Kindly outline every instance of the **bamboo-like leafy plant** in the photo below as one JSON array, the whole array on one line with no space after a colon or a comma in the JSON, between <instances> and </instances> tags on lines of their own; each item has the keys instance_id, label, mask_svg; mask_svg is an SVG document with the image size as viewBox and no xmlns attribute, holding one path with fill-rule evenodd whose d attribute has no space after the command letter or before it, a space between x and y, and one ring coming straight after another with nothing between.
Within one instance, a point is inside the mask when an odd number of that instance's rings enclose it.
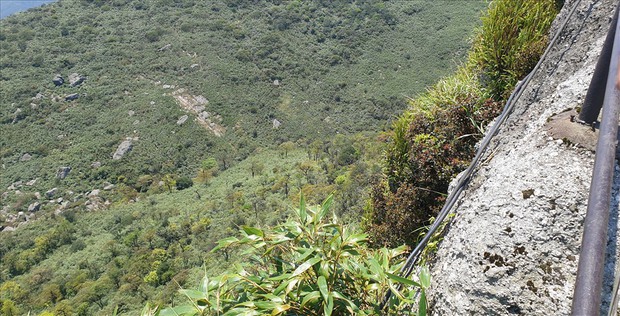
<instances>
[{"instance_id":1,"label":"bamboo-like leafy plant","mask_svg":"<svg viewBox=\"0 0 620 316\"><path fill-rule=\"evenodd\" d=\"M331 195L320 207L314 209L306 207L303 197L294 218L271 229L262 229L255 227L242 227L240 238L232 237L221 240L215 250L234 247L245 250L243 263L234 265L234 271L211 278L205 276L198 289L183 289L179 291L187 297L187 304L156 311L146 308L145 315L335 315L415 314L412 306L417 306L420 315L426 315L426 298L425 289L431 284L428 270L424 268L418 282L397 275L404 260L405 246L394 249L368 249L366 235L354 232L350 227L340 224L334 216L329 216L332 199ZM379 308L383 296L388 289L392 291L392 297L383 311Z\"/></svg>"}]
</instances>

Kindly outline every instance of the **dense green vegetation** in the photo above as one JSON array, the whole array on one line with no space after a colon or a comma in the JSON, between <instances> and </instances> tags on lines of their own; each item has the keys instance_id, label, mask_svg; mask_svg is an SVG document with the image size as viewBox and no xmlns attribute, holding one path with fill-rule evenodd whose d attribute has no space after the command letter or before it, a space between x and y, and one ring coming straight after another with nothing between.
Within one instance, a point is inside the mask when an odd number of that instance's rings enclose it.
<instances>
[{"instance_id":1,"label":"dense green vegetation","mask_svg":"<svg viewBox=\"0 0 620 316\"><path fill-rule=\"evenodd\" d=\"M393 315L410 314L413 303L418 303L420 315L425 315L427 303L424 290L430 283L428 269L422 270L418 282L402 278L397 275L404 261L406 248L371 250L366 246L367 238L365 234L355 233L351 226L340 224L334 216L329 217L332 200L331 195L319 208L307 208L303 199L293 218L271 229L263 229L247 226L242 227L241 238L233 237L222 240L214 250L241 247L247 249L243 263L235 265L235 271L210 279L205 275L198 290L179 290L189 299L190 303L158 311L147 308L143 315L279 315ZM390 288L394 294L382 310L384 290ZM416 288L422 291L416 302Z\"/></svg>"},{"instance_id":2,"label":"dense green vegetation","mask_svg":"<svg viewBox=\"0 0 620 316\"><path fill-rule=\"evenodd\" d=\"M179 285L196 285L205 269L210 276L220 274L241 257L234 249L209 254L219 239L231 236L242 226L264 227L277 225L289 218L290 205L299 201L300 192L313 204L334 193L333 211L347 222L360 221L368 184L380 173L380 144L375 143L376 133L406 106L406 96L414 95L456 67L468 48L469 35L484 1L234 1L62 0L0 21L0 186L3 190L0 227L13 227L27 216L32 219L14 232L0 232L0 306L2 314L109 315L116 309L121 314L135 314L147 301L161 306L185 299L177 293ZM87 77L80 85L55 85L51 80L60 73L67 82L73 72ZM112 158L118 145L130 138L134 148L118 160ZM66 177L56 177L60 167L72 167ZM65 100L71 93L79 93L76 100ZM27 210L40 202L38 211Z\"/></svg>"},{"instance_id":3,"label":"dense green vegetation","mask_svg":"<svg viewBox=\"0 0 620 316\"><path fill-rule=\"evenodd\" d=\"M478 33L467 61L455 74L440 81L421 96L411 101L410 109L406 111L394 122L384 164L384 178L373 187L371 204L366 225L375 243L383 245L415 244L420 226L424 227L441 208L451 179L467 167L474 154L474 146L481 137L488 122L496 116L518 80L523 78L537 63L547 44L547 32L563 1L539 0L535 1L525 0L513 1L499 0L492 2L488 12L482 18L483 24Z\"/></svg>"},{"instance_id":4,"label":"dense green vegetation","mask_svg":"<svg viewBox=\"0 0 620 316\"><path fill-rule=\"evenodd\" d=\"M319 160L308 160L312 150L294 148L287 150L268 150L258 153L224 171L203 170L192 187L178 191L178 181L168 188L154 185L144 192L138 193L130 190L128 198L110 191L108 198L119 201L107 209L94 212L85 212L79 208L65 211L60 215L32 222L9 234L0 243L0 249L3 286L18 288L16 296L9 291L0 299L14 301L19 311L46 309L58 314L109 314L117 307L123 313L137 310L146 299L157 305L162 305L172 300L180 284L194 284L204 267L211 273L218 273L237 260L237 253L229 251L212 254L208 251L216 246L218 240L232 235L243 225L263 226L274 225L289 217L289 209L301 192L308 192L310 201L316 201L333 191L338 198L331 208L339 216L355 222L357 198L363 195L363 189L373 172L369 161L361 157L346 165L331 164L327 154ZM349 144L354 148L361 144L369 144L369 139L361 138L358 143ZM48 298L48 288L55 289L54 299ZM323 172L322 164L334 173ZM334 155L334 160L344 159L342 155ZM378 159L379 152L375 150L374 159ZM373 149L365 145L368 153Z\"/></svg>"},{"instance_id":5,"label":"dense green vegetation","mask_svg":"<svg viewBox=\"0 0 620 316\"><path fill-rule=\"evenodd\" d=\"M473 154L475 143L483 133L483 129L499 110L501 103L519 79L532 69L546 45L546 33L561 3L550 1L499 1L492 3L467 62L455 74L440 81L425 94L411 101L411 109L405 112L394 124L386 154L384 179L374 186L366 226L375 244L390 245L414 243L421 227L430 221L442 204L449 181L466 166ZM372 303L361 303L352 299L375 293L374 288L367 286L376 284L384 291L389 288L396 292L393 285L379 285L377 280L396 279L378 268L366 269L366 265L376 261L367 258L355 263L347 262L359 270L352 272L349 265L332 269L344 273L345 287L355 295L327 295L341 284L326 280L334 274L325 267L340 266L340 262L334 264L321 262L339 259L347 238L323 232L313 239L322 239L323 235L332 243L328 249L320 241L316 247L310 234L299 241L303 247L289 247L291 256L283 256L278 246L292 239L294 245L298 236L315 229L303 227L308 218L302 201L297 222L293 221L269 231L244 226L243 239L231 238L220 241L222 246L239 243L254 245L252 261L258 264L258 269L247 270L240 268L237 274L223 274L212 281L211 294L220 283L217 293L226 292L227 304L214 304L208 285L203 285L201 291L181 290L192 304L165 309L158 315L210 315L225 311L227 315L252 314L286 314L289 310L294 314L329 315L339 307L342 314L380 314ZM426 315L426 306L424 288L429 286L429 276L420 276L420 284L404 279L409 286L422 286L419 305L419 315ZM409 314L411 310L409 295L394 295L401 300L396 306L405 303ZM299 269L312 271L300 281L297 273ZM287 270L282 266L289 262L294 262ZM358 306L369 306L367 310L358 310ZM343 234L339 228L332 231ZM370 269L373 275L364 275ZM384 247L383 254L390 253Z\"/></svg>"},{"instance_id":6,"label":"dense green vegetation","mask_svg":"<svg viewBox=\"0 0 620 316\"><path fill-rule=\"evenodd\" d=\"M316 140L327 140L337 133L348 135L363 131L378 131L405 107L405 96L417 93L453 68L466 51L468 34L482 2L418 1L394 2L372 1L343 2L339 1L115 1L63 0L39 9L2 20L0 32L0 78L2 85L0 116L3 136L0 140L0 157L3 167L0 188L19 181L39 180L27 191L46 191L56 186L62 192L85 193L106 183L124 183L136 189L140 176L152 176L156 183L167 174L194 177L204 158L215 157L223 169L250 156L256 149L273 146L289 141L307 145ZM67 80L72 72L88 77L80 86L54 85L51 80L59 73ZM203 110L187 113L174 97L201 97ZM219 137L193 120L202 111L208 112L212 121L223 135ZM132 151L120 160L111 159L117 147L127 137L134 138ZM59 167L72 167L69 177L58 181L54 178ZM78 92L79 99L65 102L65 96ZM26 199L15 211L23 210L34 199ZM176 124L185 113L190 118L181 125ZM274 120L282 124L274 129ZM98 161L102 167L91 167ZM31 160L22 159L27 153Z\"/></svg>"}]
</instances>

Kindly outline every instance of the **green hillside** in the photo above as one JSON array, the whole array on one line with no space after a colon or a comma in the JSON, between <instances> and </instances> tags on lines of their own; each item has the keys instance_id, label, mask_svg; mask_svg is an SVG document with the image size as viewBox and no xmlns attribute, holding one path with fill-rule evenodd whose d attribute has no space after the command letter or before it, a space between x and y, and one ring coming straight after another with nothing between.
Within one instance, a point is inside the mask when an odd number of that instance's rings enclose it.
<instances>
[{"instance_id":1,"label":"green hillside","mask_svg":"<svg viewBox=\"0 0 620 316\"><path fill-rule=\"evenodd\" d=\"M240 225L273 225L288 217L290 205L296 204L301 190L313 204L335 192L334 212L353 223L361 220L368 185L380 172L381 145L376 135L407 107L407 100L453 70L464 58L480 12L485 6L484 1L234 1L64 0L0 21L0 188L1 197L0 232L0 305L8 311L37 314L46 311L61 315L110 315L116 306L122 314L134 312L147 301L169 305L179 284L194 283L203 264L212 272L222 271L236 258L207 254L218 239L234 233ZM118 146L131 141L131 150L113 159ZM73 73L80 75L84 82L69 84ZM53 81L58 73L66 81L58 86ZM64 177L59 174L63 167L71 168Z\"/></svg>"},{"instance_id":2,"label":"green hillside","mask_svg":"<svg viewBox=\"0 0 620 316\"><path fill-rule=\"evenodd\" d=\"M218 158L223 166L246 158L256 149L288 141L307 143L339 133L347 135L357 132L380 130L405 107L406 96L413 96L453 69L468 47L468 38L483 3L476 1L323 2L239 1L64 1L19 16L3 19L0 34L1 126L3 136L0 141L3 168L0 186L4 188L15 182L38 179L32 190L46 191L54 187L82 193L103 186L103 182L116 183L121 175L132 184L142 175L172 174L194 176L202 160L210 156ZM87 78L80 86L55 86L52 80L59 73L67 82L73 72ZM117 147L126 138L133 138L133 150L119 161L111 158ZM54 184L58 168L67 166L73 168L67 178ZM189 99L198 111L181 109L179 98ZM208 118L202 125L194 120L203 111ZM79 93L77 100L65 101L65 95ZM183 115L189 116L183 125L176 124ZM90 167L98 161L102 168ZM21 161L26 153L31 160ZM282 123L276 130L274 120Z\"/></svg>"}]
</instances>

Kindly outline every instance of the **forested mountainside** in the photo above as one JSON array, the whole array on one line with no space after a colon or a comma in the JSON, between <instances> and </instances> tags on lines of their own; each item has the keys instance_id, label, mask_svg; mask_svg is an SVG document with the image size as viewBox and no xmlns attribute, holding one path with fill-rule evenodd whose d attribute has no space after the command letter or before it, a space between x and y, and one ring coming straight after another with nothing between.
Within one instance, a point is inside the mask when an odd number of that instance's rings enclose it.
<instances>
[{"instance_id":1,"label":"forested mountainside","mask_svg":"<svg viewBox=\"0 0 620 316\"><path fill-rule=\"evenodd\" d=\"M368 236L339 223L335 216L325 220L332 204L330 197L317 209L308 209L302 199L298 211L283 224L267 228L243 226L237 236L221 240L216 248L225 251L244 249L242 263L215 277L207 273L196 289L179 290L186 296L185 302L162 310L147 306L142 315L192 315L225 313L229 315L261 314L328 315L336 314L373 315L429 314L428 294L434 295L430 312L460 315L466 308L470 313L521 314L528 302L533 312L539 307L532 299L557 302L556 275L543 295L532 282L531 274L540 271L551 274L549 263L540 265L551 248L555 257L562 257L552 246L540 245L540 260L528 260L526 248L519 240L512 240L514 230L522 230L522 222L537 220L539 213L522 218L519 202L504 202L506 194L494 194L509 187L513 200L517 195L525 200L541 193L530 189L519 192L514 183L527 178L524 174L518 180L511 176L517 170L524 172L539 185L547 169L535 174L527 171L533 168L546 169L547 165L539 162L527 167L500 168L506 175L497 179L487 179L486 184L495 181L499 187L479 190L483 198L469 213L474 215L458 224L471 234L460 232L446 246L442 241L443 232L453 217L436 214L444 202L450 180L466 167L473 156L476 143L486 131L485 127L499 111L518 81L530 73L549 44L549 30L559 10L565 7L564 1L492 1L482 18L483 25L477 32L466 62L453 74L440 80L423 94L410 101L411 107L402 114L385 135L389 138L383 161L383 175L373 185L364 223ZM425 225L437 221L439 231L434 234L421 252L408 257L406 264L402 247L377 249L378 245L396 246L404 243L414 246L426 231ZM508 279L510 275L521 267L499 255L498 251L509 252L510 260L517 258L525 265L534 269ZM526 224L531 232L523 235L537 240L539 231L536 225ZM480 210L490 206L503 205L495 213L479 215ZM556 210L560 197L549 200L551 210ZM506 148L502 154L512 162L512 148ZM544 214L539 200L531 211ZM433 270L442 269L439 275L430 274L428 265L434 263ZM476 223L478 217L494 219L481 225ZM434 277L450 281L435 286ZM526 288L534 293L524 300L522 295ZM506 215L504 208L516 206L513 213ZM531 121L544 122L546 117L534 116ZM523 145L539 148L539 141ZM549 283L550 276L542 276L542 283ZM509 227L495 225L503 220ZM561 41L572 41L573 37L563 37ZM545 230L556 236L555 228ZM451 267L454 259L462 263ZM439 244L444 253L436 253ZM540 223L556 222L555 218ZM488 153L491 160L496 151ZM579 46L581 53L588 48ZM567 211L575 210L574 203ZM367 248L369 241L375 248ZM505 243L494 243L503 238Z\"/></svg>"},{"instance_id":2,"label":"forested mountainside","mask_svg":"<svg viewBox=\"0 0 620 316\"><path fill-rule=\"evenodd\" d=\"M140 175L163 175L169 173L193 177L205 156L216 157L223 166L245 158L255 150L288 141L306 143L340 134L379 130L405 106L406 97L414 95L454 67L467 48L467 40L481 6L480 2L421 1L401 2L366 1L350 3L339 2L187 1L72 1L66 0L2 21L2 143L2 162L5 166L0 185L5 188L14 182L39 179L33 187L39 190L50 190L59 167L72 167L71 175L60 184L73 190L85 191L106 181L113 183L121 176L134 183ZM131 154L125 159L112 159L117 147L125 140L132 141ZM55 87L53 80L58 73L67 83ZM102 168L90 167L98 161ZM74 83L68 78L75 73Z\"/></svg>"},{"instance_id":3,"label":"forested mountainside","mask_svg":"<svg viewBox=\"0 0 620 316\"><path fill-rule=\"evenodd\" d=\"M334 211L358 223L361 218L368 184L381 172L380 159L382 148L376 136L408 105L407 100L458 66L467 52L473 31L486 4L482 1L192 1L133 1L63 0L0 20L0 186L2 190L0 273L3 313L110 314L117 307L121 313L133 313L147 301L165 305L172 302L179 284L194 283L203 264L211 273L226 269L235 258L235 253L209 254L218 239L232 235L241 225L275 225L289 216L288 208L303 194L313 203L335 193Z\"/></svg>"}]
</instances>

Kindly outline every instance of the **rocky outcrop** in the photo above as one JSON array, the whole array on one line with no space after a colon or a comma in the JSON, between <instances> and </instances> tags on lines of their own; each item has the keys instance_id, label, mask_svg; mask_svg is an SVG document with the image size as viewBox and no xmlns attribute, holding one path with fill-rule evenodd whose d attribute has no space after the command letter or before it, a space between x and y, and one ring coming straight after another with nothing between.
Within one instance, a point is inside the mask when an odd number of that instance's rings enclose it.
<instances>
[{"instance_id":1,"label":"rocky outcrop","mask_svg":"<svg viewBox=\"0 0 620 316\"><path fill-rule=\"evenodd\" d=\"M70 86L72 87L76 87L82 84L86 79L86 77L81 75L77 73L71 73L68 78Z\"/></svg>"},{"instance_id":2,"label":"rocky outcrop","mask_svg":"<svg viewBox=\"0 0 620 316\"><path fill-rule=\"evenodd\" d=\"M66 95L64 98L65 101L71 101L75 100L79 98L79 94L77 93L71 93L73 94Z\"/></svg>"},{"instance_id":3,"label":"rocky outcrop","mask_svg":"<svg viewBox=\"0 0 620 316\"><path fill-rule=\"evenodd\" d=\"M181 125L185 123L187 121L188 117L188 115L184 115L180 117L179 118L176 123L177 125Z\"/></svg>"},{"instance_id":4,"label":"rocky outcrop","mask_svg":"<svg viewBox=\"0 0 620 316\"><path fill-rule=\"evenodd\" d=\"M28 206L28 212L36 212L40 210L41 204L38 202L34 202Z\"/></svg>"},{"instance_id":5,"label":"rocky outcrop","mask_svg":"<svg viewBox=\"0 0 620 316\"><path fill-rule=\"evenodd\" d=\"M181 88L174 91L172 95L175 99L181 108L196 116L196 121L202 126L218 137L224 136L226 129L222 124L223 118L219 115L215 115L212 113L205 110L209 102L203 95L191 95L187 93L186 89ZM180 118L177 123L178 125L181 120ZM166 85L162 86L165 88Z\"/></svg>"},{"instance_id":6,"label":"rocky outcrop","mask_svg":"<svg viewBox=\"0 0 620 316\"><path fill-rule=\"evenodd\" d=\"M431 264L432 286L429 295L433 315L569 315L572 299L593 162L593 153L574 144L552 138L546 131L547 120L556 113L581 105L584 97L617 1L603 0L582 2L567 28L516 106L513 112L492 143L456 208L455 215L437 251L435 261ZM613 268L608 268L604 289L603 310L609 305L611 288L613 284ZM616 244L617 233L610 233L609 250L612 259L619 254ZM570 9L577 1L567 1L558 20L562 21ZM618 225L616 200L615 217L611 219L610 231L615 231ZM616 169L616 191L620 180L620 171Z\"/></svg>"},{"instance_id":7,"label":"rocky outcrop","mask_svg":"<svg viewBox=\"0 0 620 316\"><path fill-rule=\"evenodd\" d=\"M7 190L15 190L23 185L23 181L19 180L21 181L17 181L13 183L8 187L7 186Z\"/></svg>"},{"instance_id":8,"label":"rocky outcrop","mask_svg":"<svg viewBox=\"0 0 620 316\"><path fill-rule=\"evenodd\" d=\"M57 172L56 177L58 179L62 180L66 178L71 170L71 167L67 167L69 166L65 167L60 167Z\"/></svg>"},{"instance_id":9,"label":"rocky outcrop","mask_svg":"<svg viewBox=\"0 0 620 316\"><path fill-rule=\"evenodd\" d=\"M112 159L117 160L119 160L124 157L124 155L131 151L133 147L133 143L131 138L129 138L120 143L112 157Z\"/></svg>"},{"instance_id":10,"label":"rocky outcrop","mask_svg":"<svg viewBox=\"0 0 620 316\"><path fill-rule=\"evenodd\" d=\"M53 188L45 192L46 197L49 199L53 198L58 191L58 189L57 188Z\"/></svg>"},{"instance_id":11,"label":"rocky outcrop","mask_svg":"<svg viewBox=\"0 0 620 316\"><path fill-rule=\"evenodd\" d=\"M56 86L60 86L64 84L64 78L59 74L57 74L52 80L52 81L55 85Z\"/></svg>"},{"instance_id":12,"label":"rocky outcrop","mask_svg":"<svg viewBox=\"0 0 620 316\"><path fill-rule=\"evenodd\" d=\"M18 108L14 111L13 116L12 124L14 124L18 122L24 118L25 118L26 115L25 114L21 108Z\"/></svg>"}]
</instances>

